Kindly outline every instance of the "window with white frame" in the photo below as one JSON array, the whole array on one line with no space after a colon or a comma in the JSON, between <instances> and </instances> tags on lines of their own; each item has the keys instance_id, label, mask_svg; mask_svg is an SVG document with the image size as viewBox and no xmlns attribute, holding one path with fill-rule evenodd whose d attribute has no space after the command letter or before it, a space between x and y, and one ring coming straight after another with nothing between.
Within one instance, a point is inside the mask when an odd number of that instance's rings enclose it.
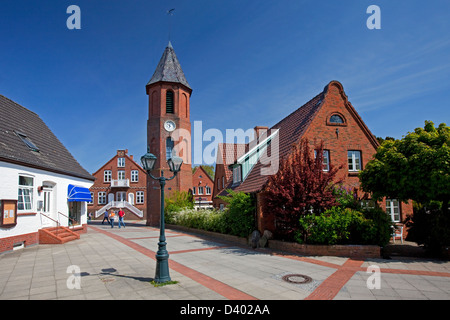
<instances>
[{"instance_id":1,"label":"window with white frame","mask_svg":"<svg viewBox=\"0 0 450 320\"><path fill-rule=\"evenodd\" d=\"M202 186L199 186L198 189L198 195L203 195L203 193L204 191Z\"/></svg>"},{"instance_id":2,"label":"window with white frame","mask_svg":"<svg viewBox=\"0 0 450 320\"><path fill-rule=\"evenodd\" d=\"M193 195L197 194L196 193L196 187L193 187Z\"/></svg>"},{"instance_id":3,"label":"window with white frame","mask_svg":"<svg viewBox=\"0 0 450 320\"><path fill-rule=\"evenodd\" d=\"M206 195L210 195L211 193L211 188L208 186L205 187Z\"/></svg>"},{"instance_id":4,"label":"window with white frame","mask_svg":"<svg viewBox=\"0 0 450 320\"><path fill-rule=\"evenodd\" d=\"M386 211L388 215L390 215L392 221L395 222L400 222L400 210L399 201L396 199L386 199Z\"/></svg>"},{"instance_id":5,"label":"window with white frame","mask_svg":"<svg viewBox=\"0 0 450 320\"><path fill-rule=\"evenodd\" d=\"M21 211L32 210L33 206L33 194L34 178L30 176L19 175L18 192L18 210Z\"/></svg>"},{"instance_id":6,"label":"window with white frame","mask_svg":"<svg viewBox=\"0 0 450 320\"><path fill-rule=\"evenodd\" d=\"M91 196L91 201L87 202L89 204L93 204L94 198L94 192L90 192Z\"/></svg>"},{"instance_id":7,"label":"window with white frame","mask_svg":"<svg viewBox=\"0 0 450 320\"><path fill-rule=\"evenodd\" d=\"M144 202L144 191L137 191L136 194L136 203L139 204L143 204Z\"/></svg>"},{"instance_id":8,"label":"window with white frame","mask_svg":"<svg viewBox=\"0 0 450 320\"><path fill-rule=\"evenodd\" d=\"M131 182L138 182L139 177L139 173L138 170L132 170L131 173Z\"/></svg>"},{"instance_id":9,"label":"window with white frame","mask_svg":"<svg viewBox=\"0 0 450 320\"><path fill-rule=\"evenodd\" d=\"M98 204L106 204L106 192L98 192Z\"/></svg>"},{"instance_id":10,"label":"window with white frame","mask_svg":"<svg viewBox=\"0 0 450 320\"><path fill-rule=\"evenodd\" d=\"M104 182L111 182L112 172L111 170L104 170Z\"/></svg>"},{"instance_id":11,"label":"window with white frame","mask_svg":"<svg viewBox=\"0 0 450 320\"><path fill-rule=\"evenodd\" d=\"M118 173L118 180L124 180L125 178L125 171L123 170L119 170Z\"/></svg>"},{"instance_id":12,"label":"window with white frame","mask_svg":"<svg viewBox=\"0 0 450 320\"><path fill-rule=\"evenodd\" d=\"M125 167L125 158L121 157L119 157L118 160L118 167Z\"/></svg>"},{"instance_id":13,"label":"window with white frame","mask_svg":"<svg viewBox=\"0 0 450 320\"><path fill-rule=\"evenodd\" d=\"M366 209L374 209L376 206L376 202L374 200L370 199L365 199L360 201L361 207L361 208Z\"/></svg>"},{"instance_id":14,"label":"window with white frame","mask_svg":"<svg viewBox=\"0 0 450 320\"><path fill-rule=\"evenodd\" d=\"M348 168L349 172L356 172L361 170L361 152L359 151L348 151Z\"/></svg>"}]
</instances>

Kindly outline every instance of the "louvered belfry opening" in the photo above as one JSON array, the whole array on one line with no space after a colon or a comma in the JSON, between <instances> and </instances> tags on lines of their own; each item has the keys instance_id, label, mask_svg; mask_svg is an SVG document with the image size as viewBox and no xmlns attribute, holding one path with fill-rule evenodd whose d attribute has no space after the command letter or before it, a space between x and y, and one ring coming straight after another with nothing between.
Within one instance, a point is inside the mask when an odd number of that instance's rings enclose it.
<instances>
[{"instance_id":1,"label":"louvered belfry opening","mask_svg":"<svg viewBox=\"0 0 450 320\"><path fill-rule=\"evenodd\" d=\"M173 91L168 90L166 93L166 113L174 114L174 95Z\"/></svg>"}]
</instances>

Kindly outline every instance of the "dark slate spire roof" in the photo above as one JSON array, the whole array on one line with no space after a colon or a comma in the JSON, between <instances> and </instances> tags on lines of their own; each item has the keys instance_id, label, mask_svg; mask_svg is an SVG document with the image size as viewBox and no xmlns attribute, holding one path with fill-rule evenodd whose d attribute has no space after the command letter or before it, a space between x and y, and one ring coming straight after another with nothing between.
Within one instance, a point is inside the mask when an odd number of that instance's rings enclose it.
<instances>
[{"instance_id":1,"label":"dark slate spire roof","mask_svg":"<svg viewBox=\"0 0 450 320\"><path fill-rule=\"evenodd\" d=\"M149 85L161 81L180 83L192 90L186 79L177 57L170 41L169 42L163 54L153 75L151 79L147 85Z\"/></svg>"}]
</instances>

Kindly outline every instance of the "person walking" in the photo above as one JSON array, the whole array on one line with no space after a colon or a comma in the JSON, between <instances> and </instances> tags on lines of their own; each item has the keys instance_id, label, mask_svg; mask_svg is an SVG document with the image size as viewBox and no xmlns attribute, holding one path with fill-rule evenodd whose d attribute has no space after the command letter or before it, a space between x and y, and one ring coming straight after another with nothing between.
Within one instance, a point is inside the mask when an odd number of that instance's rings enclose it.
<instances>
[{"instance_id":1,"label":"person walking","mask_svg":"<svg viewBox=\"0 0 450 320\"><path fill-rule=\"evenodd\" d=\"M114 222L115 214L114 210L111 210L111 212L109 216L111 227L112 229L114 226Z\"/></svg>"},{"instance_id":2,"label":"person walking","mask_svg":"<svg viewBox=\"0 0 450 320\"><path fill-rule=\"evenodd\" d=\"M125 215L125 213L122 208L121 208L118 213L118 224L120 230L121 227L121 223L125 229L125 224L123 220L123 219Z\"/></svg>"},{"instance_id":3,"label":"person walking","mask_svg":"<svg viewBox=\"0 0 450 320\"><path fill-rule=\"evenodd\" d=\"M102 226L103 225L105 220L109 223L107 224L110 224L109 215L108 211L106 209L104 213L104 218L102 222Z\"/></svg>"}]
</instances>

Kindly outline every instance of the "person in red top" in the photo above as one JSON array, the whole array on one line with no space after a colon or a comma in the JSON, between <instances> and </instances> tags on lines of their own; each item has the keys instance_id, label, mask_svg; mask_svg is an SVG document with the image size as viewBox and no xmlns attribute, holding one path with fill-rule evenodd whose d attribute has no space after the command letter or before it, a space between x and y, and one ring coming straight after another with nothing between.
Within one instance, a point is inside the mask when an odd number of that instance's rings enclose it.
<instances>
[{"instance_id":1,"label":"person in red top","mask_svg":"<svg viewBox=\"0 0 450 320\"><path fill-rule=\"evenodd\" d=\"M123 219L125 215L125 213L122 208L121 208L118 213L118 225L120 230L121 224L122 224L125 229L125 224L123 220Z\"/></svg>"}]
</instances>

